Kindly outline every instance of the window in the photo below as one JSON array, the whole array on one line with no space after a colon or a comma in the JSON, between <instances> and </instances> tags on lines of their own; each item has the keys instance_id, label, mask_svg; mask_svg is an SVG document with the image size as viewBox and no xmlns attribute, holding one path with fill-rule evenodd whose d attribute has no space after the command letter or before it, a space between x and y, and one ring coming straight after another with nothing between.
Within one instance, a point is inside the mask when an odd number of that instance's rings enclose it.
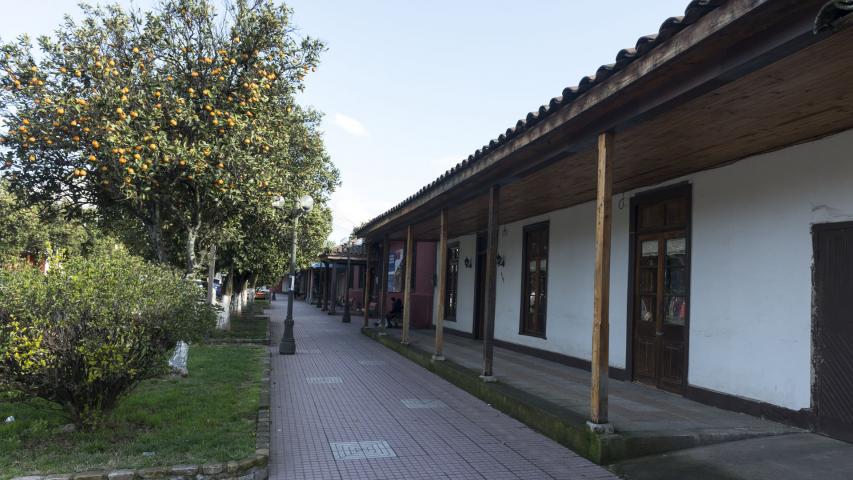
<instances>
[{"instance_id":1,"label":"window","mask_svg":"<svg viewBox=\"0 0 853 480\"><path fill-rule=\"evenodd\" d=\"M548 251L549 227L547 222L528 226L524 230L524 250L522 303L521 334L544 337L546 330Z\"/></svg>"},{"instance_id":2,"label":"window","mask_svg":"<svg viewBox=\"0 0 853 480\"><path fill-rule=\"evenodd\" d=\"M451 321L455 321L457 312L458 302L458 284L459 262L459 244L449 245L447 252L447 257L445 289L445 303L444 308L445 316L445 320Z\"/></svg>"}]
</instances>

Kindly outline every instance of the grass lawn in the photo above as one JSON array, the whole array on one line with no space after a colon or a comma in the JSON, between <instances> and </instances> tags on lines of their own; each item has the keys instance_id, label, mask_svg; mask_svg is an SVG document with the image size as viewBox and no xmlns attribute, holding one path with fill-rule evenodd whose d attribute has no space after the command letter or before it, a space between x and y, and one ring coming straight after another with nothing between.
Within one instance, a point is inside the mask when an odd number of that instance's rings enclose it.
<instances>
[{"instance_id":1,"label":"grass lawn","mask_svg":"<svg viewBox=\"0 0 853 480\"><path fill-rule=\"evenodd\" d=\"M130 468L236 460L254 453L256 424L263 355L267 354L264 347L241 345L217 346L211 345L192 345L189 354L189 376L185 378L165 378L146 381L121 402L102 428L92 432L59 433L59 427L70 422L46 402L8 403L0 396L0 421L11 415L17 419L14 423L0 423L0 479L5 480L19 475L65 473L114 468ZM155 452L147 457L143 452Z\"/></svg>"},{"instance_id":2,"label":"grass lawn","mask_svg":"<svg viewBox=\"0 0 853 480\"><path fill-rule=\"evenodd\" d=\"M228 331L218 330L212 333L211 338L261 339L266 338L269 321L267 317L258 317L263 314L263 309L269 307L269 301L257 300L248 305L242 315L231 317L230 328Z\"/></svg>"}]
</instances>

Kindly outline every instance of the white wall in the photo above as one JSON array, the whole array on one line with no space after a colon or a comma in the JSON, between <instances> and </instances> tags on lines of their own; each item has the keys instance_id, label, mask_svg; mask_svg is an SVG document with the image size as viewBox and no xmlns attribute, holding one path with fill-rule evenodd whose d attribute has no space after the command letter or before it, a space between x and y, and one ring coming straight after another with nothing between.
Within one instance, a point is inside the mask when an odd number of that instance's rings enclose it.
<instances>
[{"instance_id":1,"label":"white wall","mask_svg":"<svg viewBox=\"0 0 853 480\"><path fill-rule=\"evenodd\" d=\"M795 409L810 407L811 325L811 277L812 243L810 228L812 223L853 220L853 157L853 130L832 137L751 158L717 169L667 182L690 181L693 185L689 384ZM495 338L585 359L591 358L591 329L594 262L594 204L588 203L500 226L499 249L506 265L498 269ZM550 222L549 294L547 310L547 339L519 335L522 239L523 226L545 220ZM625 368L626 351L629 225L630 193L625 196L624 209L617 208L621 195L614 198L610 304L610 366ZM475 269L460 268L460 302L459 329L470 331L474 297ZM476 258L474 236L460 243L460 257Z\"/></svg>"},{"instance_id":2,"label":"white wall","mask_svg":"<svg viewBox=\"0 0 853 480\"><path fill-rule=\"evenodd\" d=\"M448 245L458 241L460 250L459 255L458 301L456 321L444 321L445 328L469 333L473 332L474 307L476 295L476 235L468 235L448 240ZM434 297L433 324L435 324L438 310L438 294L436 285ZM463 261L466 257L470 259L472 267L466 268ZM440 255L436 254L436 272L439 271L438 259Z\"/></svg>"},{"instance_id":3,"label":"white wall","mask_svg":"<svg viewBox=\"0 0 853 480\"><path fill-rule=\"evenodd\" d=\"M692 282L689 380L691 384L769 402L793 409L809 408L810 404L811 364L812 224L853 220L853 130L831 137L752 158L729 166L696 175L694 183Z\"/></svg>"},{"instance_id":4,"label":"white wall","mask_svg":"<svg viewBox=\"0 0 853 480\"><path fill-rule=\"evenodd\" d=\"M501 226L499 234L499 253L506 263L497 270L495 339L497 339L585 359L591 359L594 258L594 204L588 203ZM546 339L519 334L522 279L522 247L524 226L544 221L549 221L548 297L547 302ZM627 290L627 268L616 267L611 270L610 333L611 350L610 365L622 368L625 364L625 297ZM628 205L622 210L614 209L614 218L612 264L627 265L628 247Z\"/></svg>"}]
</instances>

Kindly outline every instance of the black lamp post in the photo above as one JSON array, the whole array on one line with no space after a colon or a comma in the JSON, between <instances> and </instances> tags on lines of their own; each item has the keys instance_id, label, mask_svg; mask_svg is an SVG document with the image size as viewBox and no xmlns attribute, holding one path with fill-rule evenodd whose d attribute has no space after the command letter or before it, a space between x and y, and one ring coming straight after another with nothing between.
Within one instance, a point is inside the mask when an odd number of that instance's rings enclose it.
<instances>
[{"instance_id":1,"label":"black lamp post","mask_svg":"<svg viewBox=\"0 0 853 480\"><path fill-rule=\"evenodd\" d=\"M294 292L296 272L297 237L299 217L304 214L308 213L313 207L313 198L307 195L300 197L296 206L293 210L294 221L293 222L293 239L291 258L291 266L290 283L288 291L288 300L287 315L284 324L284 333L280 342L279 353L285 355L290 355L295 354L296 350L293 332L294 322L293 315ZM273 202L273 207L280 208L284 208L285 204L285 200L279 195Z\"/></svg>"},{"instance_id":2,"label":"black lamp post","mask_svg":"<svg viewBox=\"0 0 853 480\"><path fill-rule=\"evenodd\" d=\"M348 243L345 247L347 255L346 273L346 277L345 282L346 282L344 311L342 319L343 323L351 323L350 304L350 289L351 255L351 245Z\"/></svg>"}]
</instances>

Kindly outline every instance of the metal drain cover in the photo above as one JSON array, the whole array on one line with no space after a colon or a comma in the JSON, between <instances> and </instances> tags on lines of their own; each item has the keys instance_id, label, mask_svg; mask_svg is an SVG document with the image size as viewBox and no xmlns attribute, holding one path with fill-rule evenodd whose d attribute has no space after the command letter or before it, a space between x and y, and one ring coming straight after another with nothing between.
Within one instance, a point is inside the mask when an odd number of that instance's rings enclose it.
<instances>
[{"instance_id":1,"label":"metal drain cover","mask_svg":"<svg viewBox=\"0 0 853 480\"><path fill-rule=\"evenodd\" d=\"M439 400L429 399L425 400L417 399L405 399L400 401L408 408L411 409L433 409L446 407L445 403Z\"/></svg>"},{"instance_id":2,"label":"metal drain cover","mask_svg":"<svg viewBox=\"0 0 853 480\"><path fill-rule=\"evenodd\" d=\"M377 360L361 360L363 361L359 361L359 364L367 366L379 366L384 365L387 363L385 361Z\"/></svg>"},{"instance_id":3,"label":"metal drain cover","mask_svg":"<svg viewBox=\"0 0 853 480\"><path fill-rule=\"evenodd\" d=\"M341 377L307 377L307 384L341 384L342 382Z\"/></svg>"},{"instance_id":4,"label":"metal drain cover","mask_svg":"<svg viewBox=\"0 0 853 480\"><path fill-rule=\"evenodd\" d=\"M362 441L360 442L332 442L330 445L335 460L349 460L379 458L391 458L397 456L387 441Z\"/></svg>"}]
</instances>

